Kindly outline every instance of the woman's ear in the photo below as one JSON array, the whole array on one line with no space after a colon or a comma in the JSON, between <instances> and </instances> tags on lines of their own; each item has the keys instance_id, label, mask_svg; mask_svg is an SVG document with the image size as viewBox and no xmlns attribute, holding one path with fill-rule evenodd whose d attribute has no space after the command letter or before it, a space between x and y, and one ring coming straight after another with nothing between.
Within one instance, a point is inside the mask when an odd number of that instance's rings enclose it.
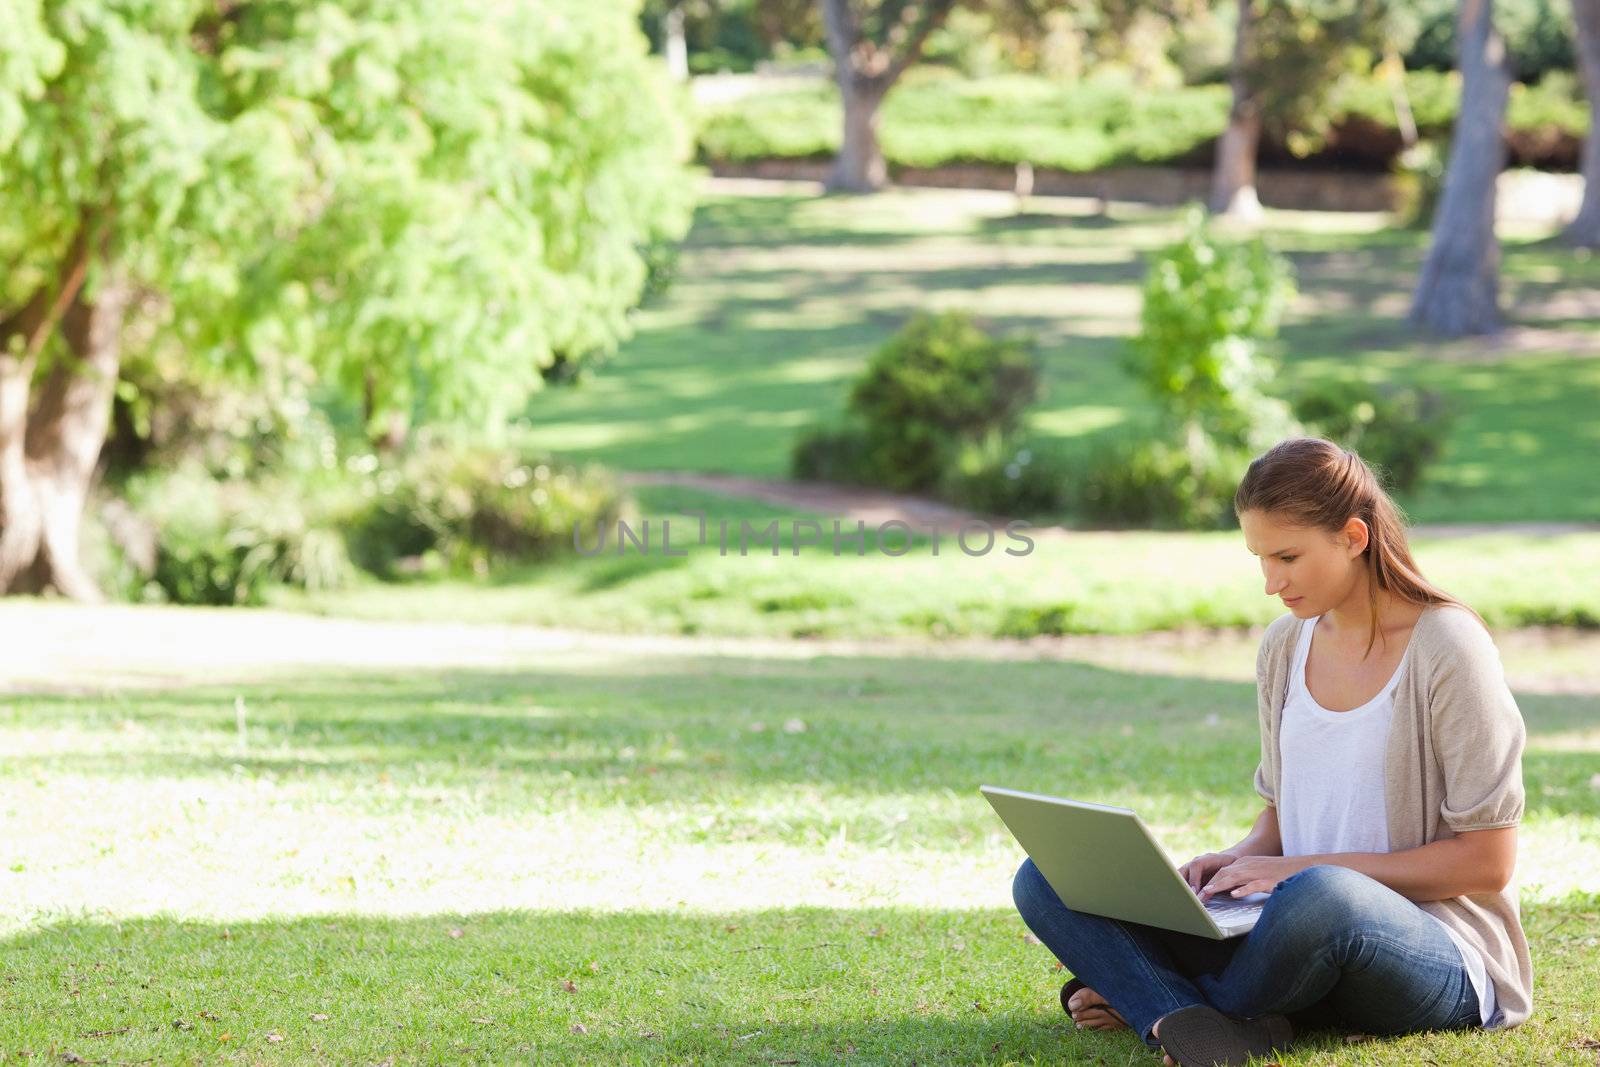
<instances>
[{"instance_id":1,"label":"woman's ear","mask_svg":"<svg viewBox=\"0 0 1600 1067\"><path fill-rule=\"evenodd\" d=\"M1354 559L1364 553L1370 542L1370 530L1366 523L1358 517L1350 517L1342 531L1350 551L1350 558Z\"/></svg>"}]
</instances>

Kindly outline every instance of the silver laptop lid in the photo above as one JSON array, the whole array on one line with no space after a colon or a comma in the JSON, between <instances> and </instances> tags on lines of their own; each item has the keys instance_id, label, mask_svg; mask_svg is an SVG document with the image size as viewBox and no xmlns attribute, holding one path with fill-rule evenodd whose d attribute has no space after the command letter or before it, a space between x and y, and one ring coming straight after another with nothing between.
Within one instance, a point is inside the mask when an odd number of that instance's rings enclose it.
<instances>
[{"instance_id":1,"label":"silver laptop lid","mask_svg":"<svg viewBox=\"0 0 1600 1067\"><path fill-rule=\"evenodd\" d=\"M1073 909L1215 939L1227 936L1216 924L1136 814L1128 809L1079 802L985 785L980 789L1065 905Z\"/></svg>"}]
</instances>

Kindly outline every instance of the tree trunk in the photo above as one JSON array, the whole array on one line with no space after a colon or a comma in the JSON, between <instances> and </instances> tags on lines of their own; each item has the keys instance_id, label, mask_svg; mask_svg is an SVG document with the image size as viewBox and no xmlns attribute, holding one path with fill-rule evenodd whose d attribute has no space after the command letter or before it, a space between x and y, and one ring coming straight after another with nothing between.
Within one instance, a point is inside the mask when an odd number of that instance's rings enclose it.
<instances>
[{"instance_id":1,"label":"tree trunk","mask_svg":"<svg viewBox=\"0 0 1600 1067\"><path fill-rule=\"evenodd\" d=\"M44 513L27 450L28 400L39 355L52 331L84 284L89 258L91 220L86 212L52 284L42 285L15 314L0 317L0 595L28 584L42 541Z\"/></svg>"},{"instance_id":2,"label":"tree trunk","mask_svg":"<svg viewBox=\"0 0 1600 1067\"><path fill-rule=\"evenodd\" d=\"M37 554L42 524L42 515L26 462L25 443L28 395L34 368L34 359L0 351L0 593L11 591L31 565Z\"/></svg>"},{"instance_id":3,"label":"tree trunk","mask_svg":"<svg viewBox=\"0 0 1600 1067\"><path fill-rule=\"evenodd\" d=\"M664 37L664 52L669 72L674 79L681 82L688 80L690 75L687 56L687 44L684 25L685 21L685 13L681 2L668 7L663 21Z\"/></svg>"},{"instance_id":4,"label":"tree trunk","mask_svg":"<svg viewBox=\"0 0 1600 1067\"><path fill-rule=\"evenodd\" d=\"M1411 322L1439 336L1452 337L1496 332L1503 324L1498 302L1499 247L1494 230L1496 182L1506 157L1503 123L1511 79L1506 49L1492 22L1492 0L1461 0L1458 16L1458 62L1462 75L1461 103L1453 129L1451 153L1432 230L1432 241L1415 291L1411 313Z\"/></svg>"},{"instance_id":5,"label":"tree trunk","mask_svg":"<svg viewBox=\"0 0 1600 1067\"><path fill-rule=\"evenodd\" d=\"M26 463L41 521L36 552L23 585L31 590L54 589L76 600L98 601L101 593L82 566L79 553L81 525L87 497L109 425L113 395L120 370L121 332L129 295L128 287L119 281L103 282L90 300L80 291L63 316L60 329L70 358L57 363L45 379L26 422Z\"/></svg>"},{"instance_id":6,"label":"tree trunk","mask_svg":"<svg viewBox=\"0 0 1600 1067\"><path fill-rule=\"evenodd\" d=\"M887 90L875 84L875 79L865 78L846 71L839 77L844 106L843 136L840 151L827 184L830 191L867 192L881 189L887 185L887 168L878 138L878 123L880 107Z\"/></svg>"},{"instance_id":7,"label":"tree trunk","mask_svg":"<svg viewBox=\"0 0 1600 1067\"><path fill-rule=\"evenodd\" d=\"M1584 192L1579 212L1563 233L1563 240L1571 244L1588 247L1600 247L1600 118L1591 121L1591 128L1585 139L1581 168L1584 180ZM1600 117L1600 0L1572 0L1576 50L1588 100L1591 116Z\"/></svg>"},{"instance_id":8,"label":"tree trunk","mask_svg":"<svg viewBox=\"0 0 1600 1067\"><path fill-rule=\"evenodd\" d=\"M1212 213L1250 220L1260 219L1262 213L1256 189L1256 166L1261 127L1260 105L1249 78L1251 29L1253 20L1252 0L1239 0L1238 19L1230 72L1232 99L1228 125L1218 143L1209 206Z\"/></svg>"},{"instance_id":9,"label":"tree trunk","mask_svg":"<svg viewBox=\"0 0 1600 1067\"><path fill-rule=\"evenodd\" d=\"M877 129L880 104L902 73L920 57L929 36L943 24L956 0L922 0L902 5L897 18L882 33L881 41L866 37L851 0L819 0L825 34L843 104L842 146L826 186L831 191L865 192L879 189L887 184L887 169L878 140Z\"/></svg>"}]
</instances>

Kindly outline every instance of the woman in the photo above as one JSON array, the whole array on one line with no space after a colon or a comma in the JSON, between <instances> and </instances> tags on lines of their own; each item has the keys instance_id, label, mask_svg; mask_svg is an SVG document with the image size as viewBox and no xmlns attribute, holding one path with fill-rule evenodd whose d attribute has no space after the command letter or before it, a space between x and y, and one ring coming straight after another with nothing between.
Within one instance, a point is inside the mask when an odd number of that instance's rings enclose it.
<instances>
[{"instance_id":1,"label":"woman","mask_svg":"<svg viewBox=\"0 0 1600 1067\"><path fill-rule=\"evenodd\" d=\"M1321 439L1287 439L1251 463L1234 500L1246 545L1261 561L1267 593L1290 609L1267 628L1256 663L1262 750L1254 786L1266 803L1250 832L1232 848L1191 859L1180 871L1201 897L1270 893L1256 926L1246 937L1214 941L1073 911L1064 906L1030 860L1017 872L1013 896L1026 923L1076 976L1062 991L1063 1004L1081 1028L1130 1027L1177 1065L1233 1064L1287 1045L1294 1025L1334 1024L1369 1033L1518 1025L1531 1011L1531 967L1512 882L1523 797L1520 762L1525 730L1491 638L1478 615L1422 578L1411 556L1399 512L1360 457Z\"/></svg>"}]
</instances>

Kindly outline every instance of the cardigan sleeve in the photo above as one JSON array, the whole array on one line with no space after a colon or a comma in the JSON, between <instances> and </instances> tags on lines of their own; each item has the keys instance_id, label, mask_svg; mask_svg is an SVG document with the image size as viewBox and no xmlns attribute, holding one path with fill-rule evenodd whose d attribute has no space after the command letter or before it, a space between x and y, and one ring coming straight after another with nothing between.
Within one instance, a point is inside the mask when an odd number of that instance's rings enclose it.
<instances>
[{"instance_id":1,"label":"cardigan sleeve","mask_svg":"<svg viewBox=\"0 0 1600 1067\"><path fill-rule=\"evenodd\" d=\"M1275 644L1273 639L1276 627L1269 626L1262 639L1258 653L1256 669L1260 746L1260 759L1254 775L1254 789L1270 805L1276 806L1275 784L1277 780L1277 759L1276 724L1273 720L1273 698L1271 673Z\"/></svg>"},{"instance_id":2,"label":"cardigan sleeve","mask_svg":"<svg viewBox=\"0 0 1600 1067\"><path fill-rule=\"evenodd\" d=\"M1436 651L1429 695L1429 715L1432 745L1443 777L1445 793L1440 812L1442 820L1455 832L1508 827L1520 822L1525 802L1521 765L1526 732L1521 713L1505 681L1499 653L1487 631L1470 614L1458 610L1445 613L1451 617L1445 630L1449 637Z\"/></svg>"}]
</instances>

